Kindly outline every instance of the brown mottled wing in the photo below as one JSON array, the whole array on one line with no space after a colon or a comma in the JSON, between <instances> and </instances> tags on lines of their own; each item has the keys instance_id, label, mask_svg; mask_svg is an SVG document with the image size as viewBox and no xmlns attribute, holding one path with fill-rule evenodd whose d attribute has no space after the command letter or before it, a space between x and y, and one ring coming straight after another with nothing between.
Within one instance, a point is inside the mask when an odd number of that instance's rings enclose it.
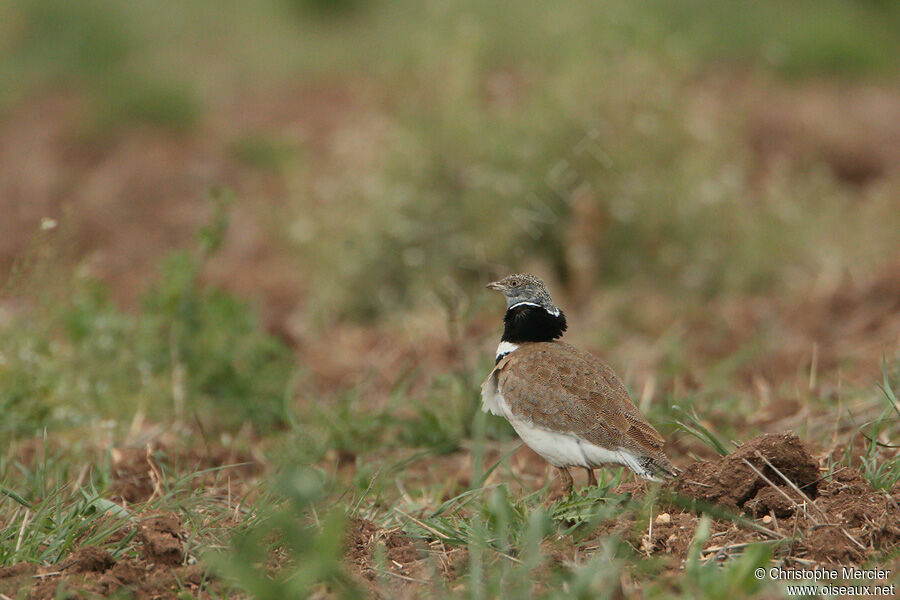
<instances>
[{"instance_id":1,"label":"brown mottled wing","mask_svg":"<svg viewBox=\"0 0 900 600\"><path fill-rule=\"evenodd\" d=\"M591 443L607 449L626 448L639 454L655 458L662 454L663 438L642 416L631 400L622 382L610 367L592 355L563 342L526 343L499 362L495 369L498 386L512 413L537 425L555 431L573 433Z\"/></svg>"}]
</instances>

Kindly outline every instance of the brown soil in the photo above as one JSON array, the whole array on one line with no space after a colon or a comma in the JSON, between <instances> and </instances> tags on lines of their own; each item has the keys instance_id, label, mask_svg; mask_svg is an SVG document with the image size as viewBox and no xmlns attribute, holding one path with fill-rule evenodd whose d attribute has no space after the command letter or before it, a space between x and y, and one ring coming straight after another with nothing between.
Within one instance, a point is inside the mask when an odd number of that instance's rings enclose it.
<instances>
[{"instance_id":1,"label":"brown soil","mask_svg":"<svg viewBox=\"0 0 900 600\"><path fill-rule=\"evenodd\" d=\"M83 546L73 553L70 559L71 565L69 568L76 572L103 572L115 564L114 558L106 551L95 546Z\"/></svg>"},{"instance_id":2,"label":"brown soil","mask_svg":"<svg viewBox=\"0 0 900 600\"><path fill-rule=\"evenodd\" d=\"M123 592L137 599L169 600L179 597L183 590L196 593L209 585L209 577L200 565L183 565L185 553L180 519L174 513L153 516L141 524L139 532L140 557L126 555L117 559L103 549L88 545L80 547L57 565L40 566L23 563L0 569L0 593L8 597L18 597L26 591L30 599L39 600L55 598L60 587L78 597L107 596Z\"/></svg>"},{"instance_id":3,"label":"brown soil","mask_svg":"<svg viewBox=\"0 0 900 600\"><path fill-rule=\"evenodd\" d=\"M188 483L195 488L202 488L208 492L212 491L217 481L232 486L232 494L240 494L264 469L263 463L254 457L226 447L198 448L173 448L163 444L141 448L114 448L111 453L113 482L111 488L112 500L131 504L145 502L163 493L165 473L172 471L191 472L208 471L194 478Z\"/></svg>"},{"instance_id":4,"label":"brown soil","mask_svg":"<svg viewBox=\"0 0 900 600\"><path fill-rule=\"evenodd\" d=\"M754 180L761 186L784 166L797 170L808 169L817 164L824 164L837 179L848 185L864 187L897 175L900 159L900 104L893 89L869 84L846 86L835 80L810 81L800 85L785 86L774 80L764 80L749 72L727 70L712 73L698 81L690 96L696 118L712 127L722 127L740 114L740 132L754 157Z\"/></svg>"},{"instance_id":5,"label":"brown soil","mask_svg":"<svg viewBox=\"0 0 900 600\"><path fill-rule=\"evenodd\" d=\"M355 519L350 522L348 534L348 553L352 565L367 579L374 579L376 574L374 567L374 559L376 547L381 545L385 548L386 567L396 572L407 572L423 557L414 540L397 530L385 530L365 519Z\"/></svg>"},{"instance_id":6,"label":"brown soil","mask_svg":"<svg viewBox=\"0 0 900 600\"><path fill-rule=\"evenodd\" d=\"M466 549L447 547L436 541L428 543L412 539L397 529L389 530L381 528L369 520L356 518L350 521L346 537L346 560L349 570L372 597L383 597L384 593L378 586L378 579L383 579L385 569L390 575L392 585L391 598L409 598L420 597L421 582L430 580L435 567L448 581L457 577L467 561L468 553Z\"/></svg>"},{"instance_id":7,"label":"brown soil","mask_svg":"<svg viewBox=\"0 0 900 600\"><path fill-rule=\"evenodd\" d=\"M20 590L26 590L31 588L35 584L34 576L37 571L37 566L29 563L18 563L11 566L5 567L0 567L0 594L3 594L11 598L15 598Z\"/></svg>"},{"instance_id":8,"label":"brown soil","mask_svg":"<svg viewBox=\"0 0 900 600\"><path fill-rule=\"evenodd\" d=\"M564 564L595 550L601 537L612 536L626 540L643 554L671 557L670 569L681 570L703 514L711 514L710 536L702 548L701 559L719 561L740 554L749 542L774 542L776 555L787 564L842 564L861 565L872 558L900 550L900 484L891 493L875 490L853 468L839 467L831 475L827 471L793 432L759 435L728 456L688 464L678 478L666 486L650 520L626 510L615 519L602 523L587 540L566 546L557 543L546 553ZM409 539L395 531L385 531L369 521L353 521L347 559L370 580L374 580L373 550L379 539L383 540L389 562L395 556L398 562L423 556ZM648 491L646 482L629 479L612 492L639 498ZM518 451L511 462L530 464L528 451ZM529 480L544 482L537 472ZM442 547L434 556L454 550ZM733 515L726 519L721 512ZM458 561L466 557L454 555Z\"/></svg>"},{"instance_id":9,"label":"brown soil","mask_svg":"<svg viewBox=\"0 0 900 600\"><path fill-rule=\"evenodd\" d=\"M151 449L147 447L146 449L113 449L111 454L113 483L111 487L111 492L114 499L130 503L144 502L161 492L161 470L152 457Z\"/></svg>"},{"instance_id":10,"label":"brown soil","mask_svg":"<svg viewBox=\"0 0 900 600\"><path fill-rule=\"evenodd\" d=\"M185 555L183 544L182 524L180 518L172 512L155 516L142 523L139 530L139 534L142 545L141 555L146 560L153 563L164 565L180 565L184 561Z\"/></svg>"},{"instance_id":11,"label":"brown soil","mask_svg":"<svg viewBox=\"0 0 900 600\"><path fill-rule=\"evenodd\" d=\"M724 520L714 520L713 535L707 549L765 539L794 540L784 546L788 557L806 559L821 563L860 564L875 554L891 552L900 547L900 511L898 507L899 489L890 493L875 490L855 470L843 468L828 476L793 432L780 434L766 434L751 440L732 454L714 461L691 463L669 487L667 491L743 514L769 530L768 534ZM692 512L670 506L664 523L655 522L652 542L654 550L676 553L683 558L700 518Z\"/></svg>"},{"instance_id":12,"label":"brown soil","mask_svg":"<svg viewBox=\"0 0 900 600\"><path fill-rule=\"evenodd\" d=\"M182 590L198 591L202 588L216 589L217 583L188 551L185 544L187 537L181 517L174 513L155 514L142 511L148 503L171 490L167 478L173 473L211 471L192 478L188 484L217 503L227 498L229 503L247 497L266 466L262 459L222 445L184 447L161 435L153 443L140 448L113 448L110 453L112 461L109 499L124 505L136 517L129 519L107 516L99 518L74 541L74 551L55 564L37 565L22 563L0 568L0 597L54 598L59 585L79 597L107 596L120 591L129 597L165 600L178 597ZM122 541L132 535L134 540L121 555L113 556L105 549L83 542L111 529L105 536L105 548ZM44 450L40 443L24 443L18 451L27 462L39 459ZM217 527L226 527L230 520L216 517ZM58 451L50 442L48 452Z\"/></svg>"},{"instance_id":13,"label":"brown soil","mask_svg":"<svg viewBox=\"0 0 900 600\"><path fill-rule=\"evenodd\" d=\"M60 243L54 261L59 266L82 265L93 275L108 283L115 298L126 306L133 306L155 276L158 262L169 251L192 247L199 227L209 220L209 203L204 199L212 186L229 186L242 201L232 210L232 225L220 254L208 266L203 279L249 299L260 312L267 328L284 333L288 317L303 297L303 278L297 275L298 269L266 221L272 211L285 211L284 203L270 200L285 197L283 179L238 162L229 152L229 144L243 133L243 127L212 115L204 131L189 139L138 128L122 136L90 141L79 135L81 100L61 91L28 99L0 119L0 137L7 141L0 150L0 213L10 216L0 221L0 281L5 281L15 261L23 259L34 242L55 239ZM46 236L39 233L43 218L58 220L59 228ZM312 126L318 115L294 113L282 116Z\"/></svg>"}]
</instances>

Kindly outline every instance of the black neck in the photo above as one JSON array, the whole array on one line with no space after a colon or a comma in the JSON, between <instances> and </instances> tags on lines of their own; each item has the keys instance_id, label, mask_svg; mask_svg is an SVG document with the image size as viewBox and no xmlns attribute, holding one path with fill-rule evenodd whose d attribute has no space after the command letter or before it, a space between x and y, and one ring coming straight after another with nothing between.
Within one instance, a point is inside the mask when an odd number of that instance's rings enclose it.
<instances>
[{"instance_id":1,"label":"black neck","mask_svg":"<svg viewBox=\"0 0 900 600\"><path fill-rule=\"evenodd\" d=\"M519 305L508 309L504 318L504 332L501 340L516 344L524 342L548 342L560 337L567 328L566 320L562 311L557 315L553 315L540 307L528 305Z\"/></svg>"}]
</instances>

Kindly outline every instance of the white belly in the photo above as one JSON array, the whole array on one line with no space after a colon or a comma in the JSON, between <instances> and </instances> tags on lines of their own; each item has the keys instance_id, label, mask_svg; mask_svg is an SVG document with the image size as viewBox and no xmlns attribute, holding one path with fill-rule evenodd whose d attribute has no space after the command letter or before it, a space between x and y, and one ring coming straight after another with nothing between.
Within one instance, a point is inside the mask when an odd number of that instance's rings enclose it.
<instances>
[{"instance_id":1,"label":"white belly","mask_svg":"<svg viewBox=\"0 0 900 600\"><path fill-rule=\"evenodd\" d=\"M588 460L581 446L580 442L576 437L551 431L536 427L520 419L512 418L510 422L524 443L555 467L567 466L588 466Z\"/></svg>"},{"instance_id":2,"label":"white belly","mask_svg":"<svg viewBox=\"0 0 900 600\"><path fill-rule=\"evenodd\" d=\"M636 456L624 449L609 450L599 447L572 434L560 433L536 426L529 422L513 415L502 395L489 380L482 388L483 409L508 420L524 443L555 467L571 466L598 467L607 464L618 464L625 465L637 471L640 467Z\"/></svg>"}]
</instances>

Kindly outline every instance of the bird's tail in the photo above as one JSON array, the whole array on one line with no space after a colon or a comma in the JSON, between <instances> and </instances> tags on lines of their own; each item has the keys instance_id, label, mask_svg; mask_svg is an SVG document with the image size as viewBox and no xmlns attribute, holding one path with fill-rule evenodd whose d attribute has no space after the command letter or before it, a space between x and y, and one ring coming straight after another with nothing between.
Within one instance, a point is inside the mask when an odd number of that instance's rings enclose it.
<instances>
[{"instance_id":1,"label":"bird's tail","mask_svg":"<svg viewBox=\"0 0 900 600\"><path fill-rule=\"evenodd\" d=\"M659 482L676 477L679 473L678 469L673 466L667 457L663 453L657 455L641 457L639 462L640 470L633 469L638 475L653 481Z\"/></svg>"}]
</instances>

